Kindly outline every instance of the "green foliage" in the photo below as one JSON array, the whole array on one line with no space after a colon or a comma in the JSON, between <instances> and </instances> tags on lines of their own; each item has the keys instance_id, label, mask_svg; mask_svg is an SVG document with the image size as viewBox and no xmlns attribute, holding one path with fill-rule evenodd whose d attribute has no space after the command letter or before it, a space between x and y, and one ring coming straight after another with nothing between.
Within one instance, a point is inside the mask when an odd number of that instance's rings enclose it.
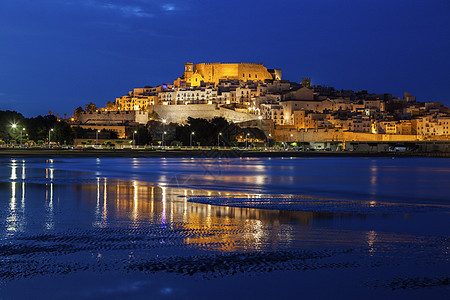
<instances>
[{"instance_id":1,"label":"green foliage","mask_svg":"<svg viewBox=\"0 0 450 300\"><path fill-rule=\"evenodd\" d=\"M146 126L140 125L133 130L128 133L128 138L131 140L133 140L133 134L135 130L136 132L134 135L135 145L144 145L149 144L152 139L151 135L149 131Z\"/></svg>"},{"instance_id":2,"label":"green foliage","mask_svg":"<svg viewBox=\"0 0 450 300\"><path fill-rule=\"evenodd\" d=\"M22 114L18 113L14 111L8 111L0 111L0 139L7 141L11 139L20 139L20 130L24 127L25 119ZM16 124L16 129L11 126L14 124Z\"/></svg>"},{"instance_id":3,"label":"green foliage","mask_svg":"<svg viewBox=\"0 0 450 300\"><path fill-rule=\"evenodd\" d=\"M176 139L181 141L185 145L190 145L191 139L191 133L194 132L192 136L192 145L218 146L217 145L219 139L220 146L230 146L239 134L245 136L248 132L252 138L257 138L263 140L266 138L264 132L256 128L241 128L233 123L228 122L227 120L221 117L217 117L209 121L204 119L188 118L186 125L181 125L176 128Z\"/></svg>"},{"instance_id":4,"label":"green foliage","mask_svg":"<svg viewBox=\"0 0 450 300\"><path fill-rule=\"evenodd\" d=\"M97 107L96 104L92 103L94 102L89 102L89 103L85 105L85 111L88 113L92 112L96 112L97 111Z\"/></svg>"},{"instance_id":5,"label":"green foliage","mask_svg":"<svg viewBox=\"0 0 450 300\"><path fill-rule=\"evenodd\" d=\"M84 109L80 106L74 110L74 115L77 120L79 120L80 116L84 111Z\"/></svg>"},{"instance_id":6,"label":"green foliage","mask_svg":"<svg viewBox=\"0 0 450 300\"><path fill-rule=\"evenodd\" d=\"M171 146L178 147L183 145L182 142L175 140L171 142L170 145Z\"/></svg>"}]
</instances>

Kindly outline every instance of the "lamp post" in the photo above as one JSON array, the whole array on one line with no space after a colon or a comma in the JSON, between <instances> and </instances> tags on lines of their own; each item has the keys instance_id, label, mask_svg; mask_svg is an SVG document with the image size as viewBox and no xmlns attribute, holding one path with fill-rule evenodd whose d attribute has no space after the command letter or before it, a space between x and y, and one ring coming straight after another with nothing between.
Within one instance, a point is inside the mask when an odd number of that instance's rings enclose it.
<instances>
[{"instance_id":1,"label":"lamp post","mask_svg":"<svg viewBox=\"0 0 450 300\"><path fill-rule=\"evenodd\" d=\"M220 137L222 134L220 131L217 137L218 149L220 146Z\"/></svg>"},{"instance_id":2,"label":"lamp post","mask_svg":"<svg viewBox=\"0 0 450 300\"><path fill-rule=\"evenodd\" d=\"M98 145L98 135L100 131L101 130L97 130L96 133L96 145Z\"/></svg>"},{"instance_id":3,"label":"lamp post","mask_svg":"<svg viewBox=\"0 0 450 300\"><path fill-rule=\"evenodd\" d=\"M51 136L51 132L55 131L54 130L53 128L49 130L48 144L48 148L50 148Z\"/></svg>"},{"instance_id":4,"label":"lamp post","mask_svg":"<svg viewBox=\"0 0 450 300\"><path fill-rule=\"evenodd\" d=\"M164 146L164 136L167 132L165 130L165 126L167 121L166 119L162 119L163 127L164 132L163 130L162 141L161 146Z\"/></svg>"},{"instance_id":5,"label":"lamp post","mask_svg":"<svg viewBox=\"0 0 450 300\"><path fill-rule=\"evenodd\" d=\"M269 141L271 136L273 136L269 133L268 137L267 138L267 148L271 147L270 146L270 142Z\"/></svg>"},{"instance_id":6,"label":"lamp post","mask_svg":"<svg viewBox=\"0 0 450 300\"><path fill-rule=\"evenodd\" d=\"M133 143L133 148L135 148L135 135L137 132L138 131L134 131L133 134L133 138L132 145Z\"/></svg>"},{"instance_id":7,"label":"lamp post","mask_svg":"<svg viewBox=\"0 0 450 300\"><path fill-rule=\"evenodd\" d=\"M26 128L22 128L22 130L20 132L20 147L22 144L22 134L25 129Z\"/></svg>"},{"instance_id":8,"label":"lamp post","mask_svg":"<svg viewBox=\"0 0 450 300\"><path fill-rule=\"evenodd\" d=\"M192 149L192 144L193 136L195 133L196 132L191 132L190 139L190 146Z\"/></svg>"},{"instance_id":9,"label":"lamp post","mask_svg":"<svg viewBox=\"0 0 450 300\"><path fill-rule=\"evenodd\" d=\"M13 130L16 129L17 125L16 124L12 124L11 126ZM11 143L10 144L11 146Z\"/></svg>"},{"instance_id":10,"label":"lamp post","mask_svg":"<svg viewBox=\"0 0 450 300\"><path fill-rule=\"evenodd\" d=\"M248 150L248 138L250 134L251 133L247 133L246 136L246 150Z\"/></svg>"}]
</instances>

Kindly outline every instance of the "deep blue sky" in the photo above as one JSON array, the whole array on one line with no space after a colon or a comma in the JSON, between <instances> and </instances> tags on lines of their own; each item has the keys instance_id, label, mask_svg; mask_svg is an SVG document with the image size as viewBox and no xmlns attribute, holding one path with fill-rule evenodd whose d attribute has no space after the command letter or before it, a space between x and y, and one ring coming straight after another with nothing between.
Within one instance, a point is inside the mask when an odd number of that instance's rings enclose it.
<instances>
[{"instance_id":1,"label":"deep blue sky","mask_svg":"<svg viewBox=\"0 0 450 300\"><path fill-rule=\"evenodd\" d=\"M101 106L135 87L171 82L182 74L185 62L262 62L269 68L282 68L284 79L298 82L303 77L311 77L312 84L333 86L339 89L367 90L378 93L391 93L401 97L404 91L409 91L421 101L441 101L450 107L450 0L308 0L253 1L175 0L0 0L0 110L17 110L29 117L49 112L72 114L74 109L91 101Z\"/></svg>"}]
</instances>

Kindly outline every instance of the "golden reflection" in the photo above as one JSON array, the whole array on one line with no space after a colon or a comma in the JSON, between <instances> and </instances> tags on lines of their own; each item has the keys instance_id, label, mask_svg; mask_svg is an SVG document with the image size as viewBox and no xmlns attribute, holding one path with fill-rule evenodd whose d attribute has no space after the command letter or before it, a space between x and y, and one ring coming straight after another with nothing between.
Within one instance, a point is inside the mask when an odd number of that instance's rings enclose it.
<instances>
[{"instance_id":1,"label":"golden reflection","mask_svg":"<svg viewBox=\"0 0 450 300\"><path fill-rule=\"evenodd\" d=\"M130 220L136 228L147 226L151 224L159 224L163 230L170 227L186 231L186 236L183 240L185 244L202 247L206 245L220 251L232 251L250 249L263 249L269 244L279 244L288 245L297 238L296 233L286 225L291 223L308 224L319 214L310 212L296 212L230 207L188 202L189 196L220 197L233 196L237 195L258 201L262 195L251 195L226 192L207 191L168 187L164 184L157 186L135 180L130 182L119 180L114 181L98 179L97 184L89 185L84 184L74 187L86 194L91 193L92 197L85 195L81 199L92 202L94 221L95 226L103 226L117 220Z\"/></svg>"},{"instance_id":2,"label":"golden reflection","mask_svg":"<svg viewBox=\"0 0 450 300\"><path fill-rule=\"evenodd\" d=\"M137 181L133 181L133 220L137 220L138 214L138 190Z\"/></svg>"},{"instance_id":3,"label":"golden reflection","mask_svg":"<svg viewBox=\"0 0 450 300\"><path fill-rule=\"evenodd\" d=\"M378 179L378 174L379 168L378 168L376 160L372 160L372 163L370 169L370 194L374 196L376 195L378 183L377 181Z\"/></svg>"},{"instance_id":4,"label":"golden reflection","mask_svg":"<svg viewBox=\"0 0 450 300\"><path fill-rule=\"evenodd\" d=\"M105 177L104 182L103 198L103 202L102 219L102 223L105 224L106 224L107 218L107 180Z\"/></svg>"},{"instance_id":5,"label":"golden reflection","mask_svg":"<svg viewBox=\"0 0 450 300\"><path fill-rule=\"evenodd\" d=\"M377 233L374 231L370 231L366 233L367 243L367 244L369 248L369 252L372 256L376 251L376 249L374 245L377 240Z\"/></svg>"},{"instance_id":6,"label":"golden reflection","mask_svg":"<svg viewBox=\"0 0 450 300\"><path fill-rule=\"evenodd\" d=\"M163 226L165 225L166 221L166 189L163 185L161 188L162 192L162 200L161 198L162 206L161 221Z\"/></svg>"}]
</instances>

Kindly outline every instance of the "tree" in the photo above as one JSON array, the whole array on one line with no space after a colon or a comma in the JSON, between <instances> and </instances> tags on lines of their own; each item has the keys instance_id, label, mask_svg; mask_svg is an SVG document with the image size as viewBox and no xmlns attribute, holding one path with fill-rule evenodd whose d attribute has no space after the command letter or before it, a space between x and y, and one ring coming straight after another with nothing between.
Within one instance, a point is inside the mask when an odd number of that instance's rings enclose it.
<instances>
[{"instance_id":1,"label":"tree","mask_svg":"<svg viewBox=\"0 0 450 300\"><path fill-rule=\"evenodd\" d=\"M134 129L133 131L129 132L128 137L131 141L133 138L133 132L136 131L135 135L134 133L135 144L138 145L144 145L149 144L152 139L152 138L149 131L146 126L140 125Z\"/></svg>"},{"instance_id":2,"label":"tree","mask_svg":"<svg viewBox=\"0 0 450 300\"><path fill-rule=\"evenodd\" d=\"M117 109L116 108L116 107L115 103L111 102L112 101L107 101L106 105L105 106L106 109L110 111L113 110Z\"/></svg>"},{"instance_id":3,"label":"tree","mask_svg":"<svg viewBox=\"0 0 450 300\"><path fill-rule=\"evenodd\" d=\"M80 106L74 110L74 117L78 120L79 120L82 113L85 112L83 108Z\"/></svg>"},{"instance_id":4,"label":"tree","mask_svg":"<svg viewBox=\"0 0 450 300\"><path fill-rule=\"evenodd\" d=\"M30 139L39 140L44 140L48 139L48 134L52 127L55 131L55 127L58 122L56 116L52 115L48 115L46 116L40 116L33 118L26 119L26 129ZM53 132L51 139L55 141Z\"/></svg>"},{"instance_id":5,"label":"tree","mask_svg":"<svg viewBox=\"0 0 450 300\"><path fill-rule=\"evenodd\" d=\"M73 144L73 139L74 141L75 134L70 125L65 122L65 121L55 122L52 140L53 141L57 142L59 144Z\"/></svg>"},{"instance_id":6,"label":"tree","mask_svg":"<svg viewBox=\"0 0 450 300\"><path fill-rule=\"evenodd\" d=\"M17 112L7 110L9 111L0 111L0 139L7 140L13 138L15 139L20 138L20 132L21 128L23 128L25 123L25 119L22 114ZM13 128L12 124L16 124L15 128Z\"/></svg>"},{"instance_id":7,"label":"tree","mask_svg":"<svg viewBox=\"0 0 450 300\"><path fill-rule=\"evenodd\" d=\"M96 112L97 111L97 107L96 104L92 103L94 102L89 102L89 103L85 105L85 111L88 113Z\"/></svg>"},{"instance_id":8,"label":"tree","mask_svg":"<svg viewBox=\"0 0 450 300\"><path fill-rule=\"evenodd\" d=\"M158 114L159 113L157 113L154 111L153 111L149 113L148 118L150 121L153 120L159 120L160 118Z\"/></svg>"}]
</instances>

